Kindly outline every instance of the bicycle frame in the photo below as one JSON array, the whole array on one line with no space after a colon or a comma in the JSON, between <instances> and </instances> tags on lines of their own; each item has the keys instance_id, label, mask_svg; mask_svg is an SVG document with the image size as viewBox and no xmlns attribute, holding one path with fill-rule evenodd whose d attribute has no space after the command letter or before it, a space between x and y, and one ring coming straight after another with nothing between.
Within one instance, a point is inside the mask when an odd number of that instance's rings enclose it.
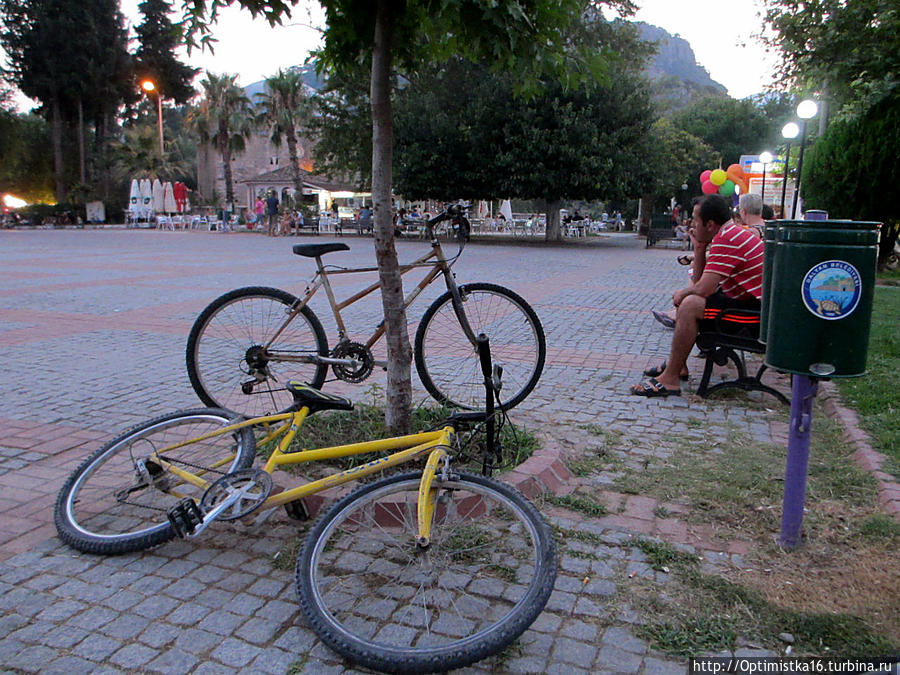
<instances>
[{"instance_id":1,"label":"bicycle frame","mask_svg":"<svg viewBox=\"0 0 900 675\"><path fill-rule=\"evenodd\" d=\"M452 447L455 434L453 427L446 426L439 430L377 440L330 447L287 452L309 412L307 406L298 410L259 417L232 424L210 433L154 451L153 460L166 470L201 489L207 489L213 483L196 474L173 465L164 458L166 452L198 442L237 431L246 427L258 425L277 425L259 442L263 444L281 438L262 470L270 474L282 466L363 454L373 452L397 451L366 463L269 496L259 508L267 510L367 476L429 454L420 484L418 506L418 544L425 546L430 539L435 503L434 482L439 473L438 466L443 462L445 472L449 458L448 449ZM194 534L199 534L208 523L204 522ZM225 458L219 464L227 463L231 458Z\"/></svg>"},{"instance_id":2,"label":"bicycle frame","mask_svg":"<svg viewBox=\"0 0 900 675\"><path fill-rule=\"evenodd\" d=\"M284 322L264 346L270 357L286 362L305 362L344 363L345 359L336 359L319 356L281 354L271 348L286 328L309 302L319 289L324 287L337 327L340 342L347 339L347 330L340 312L380 288L380 281L372 284L341 302L337 301L329 279L330 275L361 273L378 271L378 267L367 267L327 270L320 256L316 256L317 271L302 295L293 306ZM425 276L404 299L404 311L415 301L415 299L442 273L447 287L453 297L454 309L464 333L474 347L476 343L474 333L463 310L459 291L451 270L452 263L448 262L437 238L429 225L428 231L431 236L431 251L411 263L398 267L401 275L413 269L426 267L430 268ZM383 320L363 345L370 350L384 334L385 328ZM385 362L376 361L374 365L385 366Z\"/></svg>"}]
</instances>

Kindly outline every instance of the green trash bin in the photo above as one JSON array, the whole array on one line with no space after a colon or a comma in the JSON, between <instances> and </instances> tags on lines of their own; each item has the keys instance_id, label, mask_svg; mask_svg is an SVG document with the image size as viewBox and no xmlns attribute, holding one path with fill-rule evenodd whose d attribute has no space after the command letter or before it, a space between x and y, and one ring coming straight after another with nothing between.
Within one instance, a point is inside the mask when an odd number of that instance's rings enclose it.
<instances>
[{"instance_id":1,"label":"green trash bin","mask_svg":"<svg viewBox=\"0 0 900 675\"><path fill-rule=\"evenodd\" d=\"M781 221L777 228L769 296L766 365L777 370L815 377L853 377L864 375L867 353L875 278L880 223L828 220L824 221Z\"/></svg>"},{"instance_id":2,"label":"green trash bin","mask_svg":"<svg viewBox=\"0 0 900 675\"><path fill-rule=\"evenodd\" d=\"M764 231L764 250L763 273L763 281L761 303L759 340L765 344L767 337L768 313L770 305L770 293L772 284L771 280L774 262L777 230L781 223L778 221L766 221Z\"/></svg>"}]
</instances>

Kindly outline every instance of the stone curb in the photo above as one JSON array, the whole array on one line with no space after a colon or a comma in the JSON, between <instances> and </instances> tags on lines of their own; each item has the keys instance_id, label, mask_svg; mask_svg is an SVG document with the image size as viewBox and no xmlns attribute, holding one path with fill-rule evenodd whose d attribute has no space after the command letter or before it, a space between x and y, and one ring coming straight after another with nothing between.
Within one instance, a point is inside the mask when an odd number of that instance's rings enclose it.
<instances>
[{"instance_id":1,"label":"stone curb","mask_svg":"<svg viewBox=\"0 0 900 675\"><path fill-rule=\"evenodd\" d=\"M827 414L838 419L842 425L844 438L855 450L851 456L856 464L872 474L878 482L879 502L896 520L900 521L900 486L894 477L882 470L886 457L872 447L868 434L860 428L858 415L855 411L844 406L839 392L833 381L821 382L823 406Z\"/></svg>"}]
</instances>

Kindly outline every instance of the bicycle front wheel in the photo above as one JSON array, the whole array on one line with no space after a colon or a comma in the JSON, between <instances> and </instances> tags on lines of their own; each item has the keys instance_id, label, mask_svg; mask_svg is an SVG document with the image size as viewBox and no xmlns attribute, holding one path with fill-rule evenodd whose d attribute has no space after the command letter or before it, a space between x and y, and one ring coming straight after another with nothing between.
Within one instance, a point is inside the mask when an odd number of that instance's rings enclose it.
<instances>
[{"instance_id":1,"label":"bicycle front wheel","mask_svg":"<svg viewBox=\"0 0 900 675\"><path fill-rule=\"evenodd\" d=\"M552 590L556 574L556 547L549 528L533 505L512 487L483 476L461 474L434 484L438 491L431 541L425 549L417 544L417 501L421 472L397 475L366 485L338 501L313 524L298 558L296 577L301 608L312 628L327 645L348 659L376 670L411 673L441 671L465 666L498 652L522 634L540 614Z\"/></svg>"},{"instance_id":2,"label":"bicycle front wheel","mask_svg":"<svg viewBox=\"0 0 900 675\"><path fill-rule=\"evenodd\" d=\"M459 287L463 310L475 334L484 333L489 338L493 362L503 364L502 389L500 393L500 404L503 409L509 409L520 403L535 387L543 370L546 354L545 336L539 319L529 304L513 291L491 283L470 283ZM417 330L414 345L416 369L425 388L439 402L460 408L483 409L485 402L484 382L477 350L465 336L453 306L452 294L448 291L439 297L425 312Z\"/></svg>"},{"instance_id":3,"label":"bicycle front wheel","mask_svg":"<svg viewBox=\"0 0 900 675\"><path fill-rule=\"evenodd\" d=\"M287 319L296 297L282 290L265 287L248 287L231 291L212 302L200 315L192 327L187 344L186 359L189 378L194 390L205 404L237 412L249 418L283 410L293 402L292 394L284 387L289 379L299 379L316 388L322 388L328 366L309 362L315 355L328 355L327 339L319 320L309 307L304 307L282 331L276 340L271 341Z\"/></svg>"},{"instance_id":4,"label":"bicycle front wheel","mask_svg":"<svg viewBox=\"0 0 900 675\"><path fill-rule=\"evenodd\" d=\"M211 483L226 473L251 466L255 457L255 439L250 427L169 450L165 448L218 430L234 422L229 412L218 409L194 409L166 415L141 424L105 445L88 458L68 479L59 493L55 506L54 519L59 536L65 543L83 552L103 554L119 554L143 550L171 539L175 535L167 519L167 509L183 498L188 497L199 503L205 489L177 476L162 465L158 458Z\"/></svg>"}]
</instances>

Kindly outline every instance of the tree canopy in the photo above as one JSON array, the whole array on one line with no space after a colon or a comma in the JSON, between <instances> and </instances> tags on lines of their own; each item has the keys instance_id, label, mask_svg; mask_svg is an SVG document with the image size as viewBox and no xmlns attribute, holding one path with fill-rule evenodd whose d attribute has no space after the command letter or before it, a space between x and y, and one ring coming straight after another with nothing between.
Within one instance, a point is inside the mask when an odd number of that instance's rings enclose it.
<instances>
[{"instance_id":1,"label":"tree canopy","mask_svg":"<svg viewBox=\"0 0 900 675\"><path fill-rule=\"evenodd\" d=\"M143 16L143 22L135 28L139 45L135 55L135 75L139 81L148 78L154 82L163 96L180 104L186 103L196 93L191 83L198 70L180 62L175 55L175 50L180 42L180 33L169 18L171 11L171 3L166 0L145 0L138 7Z\"/></svg>"}]
</instances>

